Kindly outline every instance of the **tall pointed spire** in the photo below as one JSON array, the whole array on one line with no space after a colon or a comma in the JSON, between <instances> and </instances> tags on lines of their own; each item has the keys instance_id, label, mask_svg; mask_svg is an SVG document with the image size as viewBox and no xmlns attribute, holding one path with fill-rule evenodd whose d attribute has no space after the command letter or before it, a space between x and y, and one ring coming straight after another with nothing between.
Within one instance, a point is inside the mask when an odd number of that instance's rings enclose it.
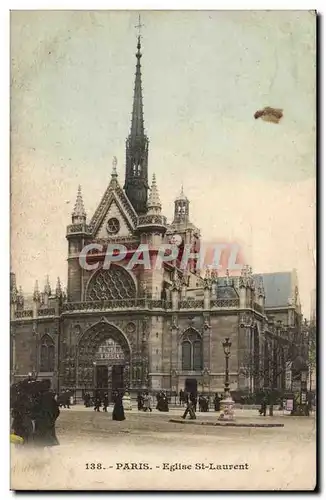
<instances>
[{"instance_id":1,"label":"tall pointed spire","mask_svg":"<svg viewBox=\"0 0 326 500\"><path fill-rule=\"evenodd\" d=\"M158 188L157 187L155 174L153 174L151 190L150 193L147 206L148 208L148 213L159 213L161 210L161 204L159 196Z\"/></svg>"},{"instance_id":2,"label":"tall pointed spire","mask_svg":"<svg viewBox=\"0 0 326 500\"><path fill-rule=\"evenodd\" d=\"M142 56L141 51L141 38L139 34L138 38L136 58L137 58L135 78L134 94L130 135L134 137L140 137L144 136L144 129L143 106L142 90L141 81L141 63L140 61Z\"/></svg>"},{"instance_id":3,"label":"tall pointed spire","mask_svg":"<svg viewBox=\"0 0 326 500\"><path fill-rule=\"evenodd\" d=\"M73 223L77 223L86 222L86 212L84 206L81 190L81 186L79 184L78 189L77 196L75 205L74 210L72 214L72 221Z\"/></svg>"},{"instance_id":4,"label":"tall pointed spire","mask_svg":"<svg viewBox=\"0 0 326 500\"><path fill-rule=\"evenodd\" d=\"M39 291L38 280L36 280L35 283L33 295L33 298L34 302L40 302L41 297Z\"/></svg>"},{"instance_id":5,"label":"tall pointed spire","mask_svg":"<svg viewBox=\"0 0 326 500\"><path fill-rule=\"evenodd\" d=\"M126 173L124 189L130 201L138 215L145 214L147 209L148 179L148 139L145 133L144 127L143 106L143 101L141 79L141 65L140 61L142 56L141 51L141 38L138 34L137 52L136 55L137 60L136 67L132 114L130 133L126 142Z\"/></svg>"},{"instance_id":6,"label":"tall pointed spire","mask_svg":"<svg viewBox=\"0 0 326 500\"><path fill-rule=\"evenodd\" d=\"M58 276L57 281L55 293L56 298L61 298L62 296L62 289L60 279Z\"/></svg>"},{"instance_id":7,"label":"tall pointed spire","mask_svg":"<svg viewBox=\"0 0 326 500\"><path fill-rule=\"evenodd\" d=\"M23 293L22 286L19 287L19 292L17 298L17 302L22 308L24 305L24 297Z\"/></svg>"},{"instance_id":8,"label":"tall pointed spire","mask_svg":"<svg viewBox=\"0 0 326 500\"><path fill-rule=\"evenodd\" d=\"M44 293L48 295L49 297L51 294L51 288L49 280L49 275L47 275L46 278L46 280L44 288Z\"/></svg>"}]
</instances>

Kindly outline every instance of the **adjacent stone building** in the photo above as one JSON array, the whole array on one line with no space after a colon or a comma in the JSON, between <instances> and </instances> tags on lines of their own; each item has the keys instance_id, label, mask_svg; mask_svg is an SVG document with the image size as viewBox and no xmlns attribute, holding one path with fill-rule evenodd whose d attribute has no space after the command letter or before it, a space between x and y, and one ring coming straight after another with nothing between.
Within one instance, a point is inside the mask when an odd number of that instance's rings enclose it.
<instances>
[{"instance_id":1,"label":"adjacent stone building","mask_svg":"<svg viewBox=\"0 0 326 500\"><path fill-rule=\"evenodd\" d=\"M36 283L33 296L27 296L17 287L15 275L11 273L11 380L15 381L34 371L40 377L51 378L54 389L74 388L77 397L96 388L108 390L127 388L132 392L146 388L154 392L160 390L177 393L184 388L201 392L222 392L224 386L225 358L222 343L227 336L232 343L230 362L230 386L232 391L253 392L265 386L284 387L288 345L299 342L301 319L300 304L295 272L255 276L247 265L238 277L221 276L207 271L202 277L195 267L196 257L182 271L179 257L157 269L154 264L159 247L166 243L175 243L180 253L189 244L195 257L200 249L201 238L199 229L191 223L190 202L182 190L174 202L174 216L170 224L162 212L158 189L154 174L149 190L148 179L148 152L149 144L144 125L141 78L141 46L138 38L131 128L126 143L126 166L124 184L120 184L114 158L111 179L93 216L88 220L79 186L71 223L67 228L68 258L67 292L63 290L59 279L53 291L47 278L43 292ZM123 244L128 250L123 260L112 264L107 270L103 266L107 245ZM141 264L129 270L127 266L139 245L149 245L151 266L148 270ZM80 265L80 254L87 244L99 244L87 257L87 266L100 264L98 269L86 269ZM281 347L283 355L276 354L276 345ZM276 364L270 363L273 352Z\"/></svg>"}]
</instances>

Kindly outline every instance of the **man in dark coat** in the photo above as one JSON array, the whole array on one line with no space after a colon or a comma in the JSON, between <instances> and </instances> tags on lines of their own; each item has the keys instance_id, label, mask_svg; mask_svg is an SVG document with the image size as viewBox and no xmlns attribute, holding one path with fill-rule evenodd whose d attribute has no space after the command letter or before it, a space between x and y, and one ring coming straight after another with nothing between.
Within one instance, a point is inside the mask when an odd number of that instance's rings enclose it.
<instances>
[{"instance_id":1,"label":"man in dark coat","mask_svg":"<svg viewBox=\"0 0 326 500\"><path fill-rule=\"evenodd\" d=\"M137 401L138 411L141 411L143 408L143 397L141 393L142 392L138 392L137 397Z\"/></svg>"},{"instance_id":2,"label":"man in dark coat","mask_svg":"<svg viewBox=\"0 0 326 500\"><path fill-rule=\"evenodd\" d=\"M114 406L112 414L112 420L121 421L125 420L124 407L123 409L122 399L122 395L123 394L119 393L115 396L114 401Z\"/></svg>"},{"instance_id":3,"label":"man in dark coat","mask_svg":"<svg viewBox=\"0 0 326 500\"><path fill-rule=\"evenodd\" d=\"M221 401L219 396L218 393L216 393L214 399L214 410L216 411L220 411L220 401Z\"/></svg>"},{"instance_id":4,"label":"man in dark coat","mask_svg":"<svg viewBox=\"0 0 326 500\"><path fill-rule=\"evenodd\" d=\"M266 416L267 404L267 398L264 394L261 404L261 406L259 412L260 415Z\"/></svg>"},{"instance_id":5,"label":"man in dark coat","mask_svg":"<svg viewBox=\"0 0 326 500\"><path fill-rule=\"evenodd\" d=\"M85 393L84 398L84 403L86 408L90 407L91 401L91 397L89 393L87 393L89 392Z\"/></svg>"},{"instance_id":6,"label":"man in dark coat","mask_svg":"<svg viewBox=\"0 0 326 500\"><path fill-rule=\"evenodd\" d=\"M69 390L68 388L65 392L64 399L64 408L70 409L70 397L71 395Z\"/></svg>"},{"instance_id":7,"label":"man in dark coat","mask_svg":"<svg viewBox=\"0 0 326 500\"><path fill-rule=\"evenodd\" d=\"M97 393L96 392L94 403L94 411L100 412L98 411L100 411L101 401L100 395Z\"/></svg>"},{"instance_id":8,"label":"man in dark coat","mask_svg":"<svg viewBox=\"0 0 326 500\"><path fill-rule=\"evenodd\" d=\"M192 419L196 419L196 415L194 410L194 406L190 397L187 403L187 406L183 415L181 418L184 419L186 418L187 414L189 414L191 420Z\"/></svg>"},{"instance_id":9,"label":"man in dark coat","mask_svg":"<svg viewBox=\"0 0 326 500\"><path fill-rule=\"evenodd\" d=\"M197 408L197 395L193 392L191 393L189 398L193 406L194 412L196 412Z\"/></svg>"},{"instance_id":10,"label":"man in dark coat","mask_svg":"<svg viewBox=\"0 0 326 500\"><path fill-rule=\"evenodd\" d=\"M107 408L109 403L108 399L108 395L109 394L105 393L103 399L103 411L107 412Z\"/></svg>"},{"instance_id":11,"label":"man in dark coat","mask_svg":"<svg viewBox=\"0 0 326 500\"><path fill-rule=\"evenodd\" d=\"M36 395L35 404L33 415L35 420L35 427L34 444L42 446L54 446L59 444L55 431L55 423L60 413L59 408L53 393L50 389L51 384L50 380L44 380L39 383L38 394Z\"/></svg>"}]
</instances>

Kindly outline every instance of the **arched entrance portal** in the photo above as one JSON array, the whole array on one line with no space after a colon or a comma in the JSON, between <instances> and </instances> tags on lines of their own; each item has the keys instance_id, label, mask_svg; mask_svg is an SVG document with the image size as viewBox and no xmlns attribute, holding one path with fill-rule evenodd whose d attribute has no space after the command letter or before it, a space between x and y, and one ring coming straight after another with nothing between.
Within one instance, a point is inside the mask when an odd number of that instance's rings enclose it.
<instances>
[{"instance_id":1,"label":"arched entrance portal","mask_svg":"<svg viewBox=\"0 0 326 500\"><path fill-rule=\"evenodd\" d=\"M130 386L130 349L125 337L117 328L112 325L103 322L91 328L84 334L79 343L78 348L78 386L84 390L93 392L98 391L111 393L114 390L124 390Z\"/></svg>"},{"instance_id":2,"label":"arched entrance portal","mask_svg":"<svg viewBox=\"0 0 326 500\"><path fill-rule=\"evenodd\" d=\"M111 337L110 337L99 345L95 354L95 359L93 363L95 368L95 387L98 389L102 389L123 390L125 386L124 373L126 362L126 355L123 349L119 343Z\"/></svg>"}]
</instances>

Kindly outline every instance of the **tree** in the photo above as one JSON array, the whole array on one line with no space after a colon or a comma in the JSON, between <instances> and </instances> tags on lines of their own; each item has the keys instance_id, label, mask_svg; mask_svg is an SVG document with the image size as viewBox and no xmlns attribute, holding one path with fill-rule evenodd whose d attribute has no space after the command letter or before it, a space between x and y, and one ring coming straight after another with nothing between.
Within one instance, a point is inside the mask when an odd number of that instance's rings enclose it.
<instances>
[{"instance_id":1,"label":"tree","mask_svg":"<svg viewBox=\"0 0 326 500\"><path fill-rule=\"evenodd\" d=\"M312 374L314 374L316 370L317 355L316 348L316 323L315 321L311 321L309 325L307 330L308 332L308 365L309 369L310 389L310 393L312 389Z\"/></svg>"},{"instance_id":2,"label":"tree","mask_svg":"<svg viewBox=\"0 0 326 500\"><path fill-rule=\"evenodd\" d=\"M253 381L253 388L255 393L262 392L268 400L269 410L269 415L273 416L273 409L277 399L283 391L285 384L285 377L288 363L293 361L296 354L295 345L283 335L277 335L269 334L264 337L263 356L258 355L260 351L254 343L253 352L247 353L244 357L242 364L241 373L250 380Z\"/></svg>"}]
</instances>

